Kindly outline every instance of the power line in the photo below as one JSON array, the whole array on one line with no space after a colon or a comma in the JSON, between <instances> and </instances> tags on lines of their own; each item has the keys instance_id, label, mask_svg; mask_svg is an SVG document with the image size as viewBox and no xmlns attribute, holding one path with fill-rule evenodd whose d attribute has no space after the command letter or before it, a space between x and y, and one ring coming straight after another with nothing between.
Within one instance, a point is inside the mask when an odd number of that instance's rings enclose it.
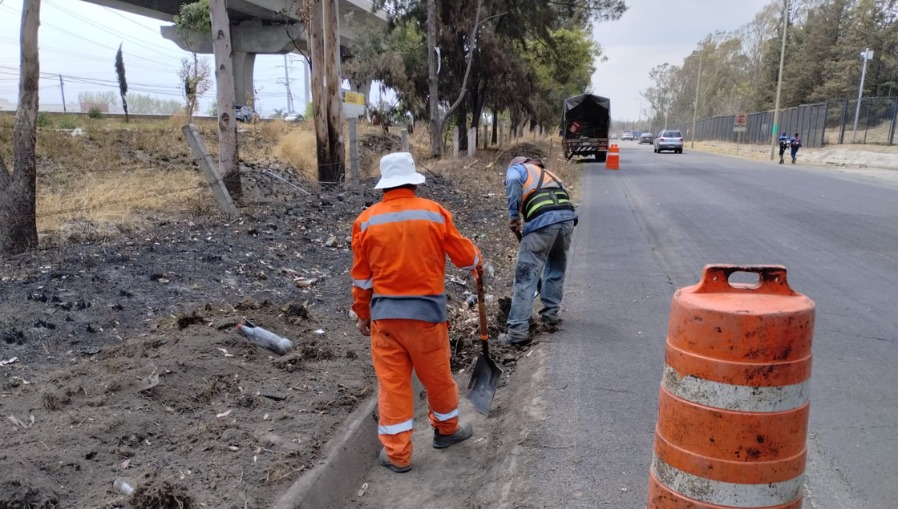
<instances>
[{"instance_id":1,"label":"power line","mask_svg":"<svg viewBox=\"0 0 898 509\"><path fill-rule=\"evenodd\" d=\"M155 48L147 46L135 40L131 39L133 36L99 24L90 19L83 16L75 12L55 4L49 0L44 0L44 3L50 5L60 11L61 11L90 25L101 29L108 33L122 37L128 42L145 48L158 53L161 50L167 52L171 51L170 47L154 44ZM179 58L184 55L179 54L176 56ZM170 53L175 58L176 54ZM156 34L160 36L161 38L161 34Z\"/></svg>"}]
</instances>

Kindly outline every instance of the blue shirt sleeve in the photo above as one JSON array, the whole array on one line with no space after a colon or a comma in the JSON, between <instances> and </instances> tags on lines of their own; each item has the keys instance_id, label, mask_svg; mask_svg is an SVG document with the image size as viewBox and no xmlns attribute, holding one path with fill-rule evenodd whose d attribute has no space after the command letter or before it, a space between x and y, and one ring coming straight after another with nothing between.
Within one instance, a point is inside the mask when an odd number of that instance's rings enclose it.
<instances>
[{"instance_id":1,"label":"blue shirt sleeve","mask_svg":"<svg viewBox=\"0 0 898 509\"><path fill-rule=\"evenodd\" d=\"M523 183L526 177L526 168L522 165L514 165L508 168L505 181L506 191L508 206L508 213L509 219L519 219L523 192Z\"/></svg>"}]
</instances>

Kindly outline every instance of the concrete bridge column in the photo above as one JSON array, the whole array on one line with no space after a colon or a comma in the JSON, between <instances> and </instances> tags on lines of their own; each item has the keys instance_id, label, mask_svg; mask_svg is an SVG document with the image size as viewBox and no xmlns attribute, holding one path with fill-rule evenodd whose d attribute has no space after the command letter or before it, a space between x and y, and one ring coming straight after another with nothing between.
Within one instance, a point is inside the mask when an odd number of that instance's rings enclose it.
<instances>
[{"instance_id":1,"label":"concrete bridge column","mask_svg":"<svg viewBox=\"0 0 898 509\"><path fill-rule=\"evenodd\" d=\"M254 64L257 53L233 51L232 57L234 73L235 100L237 105L245 105L252 104L255 110L254 99Z\"/></svg>"}]
</instances>

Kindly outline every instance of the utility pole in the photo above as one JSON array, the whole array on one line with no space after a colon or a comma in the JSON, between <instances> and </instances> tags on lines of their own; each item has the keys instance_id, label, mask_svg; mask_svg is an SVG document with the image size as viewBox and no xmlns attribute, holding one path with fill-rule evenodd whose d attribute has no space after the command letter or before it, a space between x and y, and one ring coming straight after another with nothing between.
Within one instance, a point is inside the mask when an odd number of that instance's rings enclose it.
<instances>
[{"instance_id":1,"label":"utility pole","mask_svg":"<svg viewBox=\"0 0 898 509\"><path fill-rule=\"evenodd\" d=\"M703 47L700 53L699 68L698 68L696 89L695 96L692 125L691 148L694 148L695 137L696 133L696 125L697 107L699 100L700 83L703 55Z\"/></svg>"},{"instance_id":2,"label":"utility pole","mask_svg":"<svg viewBox=\"0 0 898 509\"><path fill-rule=\"evenodd\" d=\"M640 127L641 131L643 127L642 120L642 101L643 97L640 93L639 100L639 104L638 119L639 117L638 123Z\"/></svg>"},{"instance_id":3,"label":"utility pole","mask_svg":"<svg viewBox=\"0 0 898 509\"><path fill-rule=\"evenodd\" d=\"M852 143L855 143L859 115L862 99L866 68L868 60L872 59L873 55L873 51L865 47L865 51L860 54L863 60L862 74L860 81L859 90L853 127L852 139Z\"/></svg>"},{"instance_id":4,"label":"utility pole","mask_svg":"<svg viewBox=\"0 0 898 509\"><path fill-rule=\"evenodd\" d=\"M64 92L64 85L63 78L61 74L59 74L59 79L61 91L62 100L63 108L64 112L67 112L66 106L66 102Z\"/></svg>"},{"instance_id":5,"label":"utility pole","mask_svg":"<svg viewBox=\"0 0 898 509\"><path fill-rule=\"evenodd\" d=\"M287 107L288 113L294 113L294 107L290 84L289 70L288 55L284 54L285 85L286 89L287 99Z\"/></svg>"},{"instance_id":6,"label":"utility pole","mask_svg":"<svg viewBox=\"0 0 898 509\"><path fill-rule=\"evenodd\" d=\"M783 31L781 45L781 51L775 104L773 126L770 147L770 161L774 160L774 156L776 147L776 141L778 134L778 128L780 100L781 94L782 78L784 66L784 59L789 15L789 0L784 0L783 25L782 29Z\"/></svg>"}]
</instances>

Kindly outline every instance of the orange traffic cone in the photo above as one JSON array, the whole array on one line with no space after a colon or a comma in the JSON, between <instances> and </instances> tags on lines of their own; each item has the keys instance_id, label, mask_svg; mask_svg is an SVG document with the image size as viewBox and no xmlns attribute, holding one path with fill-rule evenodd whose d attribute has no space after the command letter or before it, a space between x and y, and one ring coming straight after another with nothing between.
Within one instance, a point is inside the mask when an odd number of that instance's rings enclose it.
<instances>
[{"instance_id":1,"label":"orange traffic cone","mask_svg":"<svg viewBox=\"0 0 898 509\"><path fill-rule=\"evenodd\" d=\"M617 144L612 144L609 148L606 157L606 169L613 170L619 170L619 148Z\"/></svg>"},{"instance_id":2,"label":"orange traffic cone","mask_svg":"<svg viewBox=\"0 0 898 509\"><path fill-rule=\"evenodd\" d=\"M678 290L673 297L652 462L649 479L648 509L713 509L732 508L801 509L805 465L814 302L788 287L785 267L768 265L754 266L707 265L698 284ZM758 273L760 281L754 285L730 283L729 276L736 272Z\"/></svg>"}]
</instances>

